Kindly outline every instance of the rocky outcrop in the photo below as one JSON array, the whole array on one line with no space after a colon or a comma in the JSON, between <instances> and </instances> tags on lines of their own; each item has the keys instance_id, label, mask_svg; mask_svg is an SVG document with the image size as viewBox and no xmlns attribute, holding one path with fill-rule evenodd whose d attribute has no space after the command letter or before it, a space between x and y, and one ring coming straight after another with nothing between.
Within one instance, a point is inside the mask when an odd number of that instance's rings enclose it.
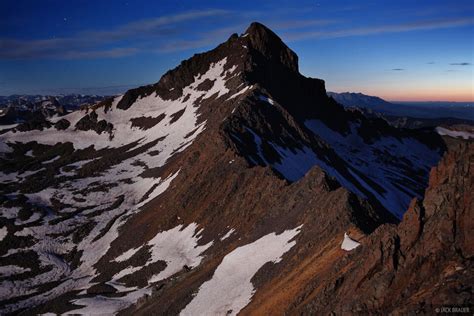
<instances>
[{"instance_id":1,"label":"rocky outcrop","mask_svg":"<svg viewBox=\"0 0 474 316\"><path fill-rule=\"evenodd\" d=\"M473 144L461 143L458 147L447 153L438 166L431 170L430 183L422 200L414 199L399 225L383 225L365 239L362 246L348 258L346 264L337 267L329 273L339 280L335 286L330 282L309 302L295 306L291 313L298 311L306 315L316 311L323 314L334 312L338 314L393 314L400 315L423 314L435 314L436 308L456 306L471 306L474 295L472 285L474 280L473 267L474 242L468 235L474 226L474 207L472 195L474 188L473 166L474 152Z\"/></svg>"},{"instance_id":2,"label":"rocky outcrop","mask_svg":"<svg viewBox=\"0 0 474 316\"><path fill-rule=\"evenodd\" d=\"M104 133L108 133L111 134L113 129L113 124L110 123L105 120L98 120L98 116L96 112L92 110L92 112L86 115L78 121L75 125L76 129L84 131L91 130L95 131L98 134Z\"/></svg>"},{"instance_id":3,"label":"rocky outcrop","mask_svg":"<svg viewBox=\"0 0 474 316\"><path fill-rule=\"evenodd\" d=\"M36 114L31 118L27 121L18 125L15 129L21 132L36 130L42 131L43 129L50 128L52 124L48 121L40 114Z\"/></svg>"},{"instance_id":4,"label":"rocky outcrop","mask_svg":"<svg viewBox=\"0 0 474 316\"><path fill-rule=\"evenodd\" d=\"M63 130L67 129L70 125L70 122L68 120L64 119L60 119L59 121L54 124L55 128L58 130Z\"/></svg>"},{"instance_id":5,"label":"rocky outcrop","mask_svg":"<svg viewBox=\"0 0 474 316\"><path fill-rule=\"evenodd\" d=\"M248 37L250 47L259 53L272 64L282 65L283 66L294 72L298 72L298 57L292 50L288 48L276 34L266 27L258 22L253 22L244 33L243 37Z\"/></svg>"}]
</instances>

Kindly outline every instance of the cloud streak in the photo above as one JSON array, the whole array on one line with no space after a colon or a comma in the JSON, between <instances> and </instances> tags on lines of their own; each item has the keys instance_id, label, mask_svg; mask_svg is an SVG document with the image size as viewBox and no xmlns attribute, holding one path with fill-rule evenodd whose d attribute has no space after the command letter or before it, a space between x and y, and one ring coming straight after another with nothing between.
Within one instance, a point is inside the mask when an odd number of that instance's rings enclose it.
<instances>
[{"instance_id":1,"label":"cloud streak","mask_svg":"<svg viewBox=\"0 0 474 316\"><path fill-rule=\"evenodd\" d=\"M167 38L182 31L179 27L180 23L224 16L230 12L226 10L209 9L211 10L194 11L190 11L173 15L165 16L128 23L107 31L84 31L70 37L64 38L56 38L33 40L0 39L0 59L39 59L44 58L69 59L114 58L129 56L137 53L141 50L136 47L121 45L126 47L115 47L123 41L131 40L136 44L141 40L150 40L150 38ZM110 45L115 46L110 49Z\"/></svg>"},{"instance_id":2,"label":"cloud streak","mask_svg":"<svg viewBox=\"0 0 474 316\"><path fill-rule=\"evenodd\" d=\"M268 24L272 29L277 30L295 29L304 28L315 26L324 26L334 24L340 21L339 20L323 19L311 19L309 20L282 20L270 21Z\"/></svg>"},{"instance_id":3,"label":"cloud streak","mask_svg":"<svg viewBox=\"0 0 474 316\"><path fill-rule=\"evenodd\" d=\"M194 39L186 40L175 40L169 41L161 45L155 49L155 52L162 53L167 53L199 48L218 43L228 37L232 34L241 30L246 26L242 24L222 28L201 34Z\"/></svg>"},{"instance_id":4,"label":"cloud streak","mask_svg":"<svg viewBox=\"0 0 474 316\"><path fill-rule=\"evenodd\" d=\"M160 36L160 32L165 31L169 34L177 24L184 22L206 18L226 15L230 11L215 9L199 11L191 11L173 15L141 20L136 22L128 23L113 30L109 31L94 31L84 32L80 34L80 37L91 39L95 41L117 41L127 39L133 36L147 37L150 35Z\"/></svg>"},{"instance_id":5,"label":"cloud streak","mask_svg":"<svg viewBox=\"0 0 474 316\"><path fill-rule=\"evenodd\" d=\"M178 40L170 41L157 48L156 51L162 53L167 53L200 48L211 45L216 44L225 39L233 33L242 31L248 26L248 22L246 20L245 22L231 26L221 28L208 32L200 34L194 39L188 40ZM312 19L310 20L273 20L266 23L270 28L276 31L283 30L306 28L312 26L323 26L333 24L337 22L337 20L323 19Z\"/></svg>"},{"instance_id":6,"label":"cloud streak","mask_svg":"<svg viewBox=\"0 0 474 316\"><path fill-rule=\"evenodd\" d=\"M292 19L276 18L273 14L268 17L266 12L238 12L216 9L190 11L127 23L108 30L92 30L82 31L69 37L28 40L20 40L8 38L0 38L0 59L75 59L118 58L135 55L143 52L160 53L166 53L196 49L216 44L225 39L232 33L242 31L249 23L249 15L262 17L273 30L284 31L282 38L287 41L300 41L304 40L361 36L451 28L474 24L474 20L470 18L463 18L422 21L415 21L410 23L334 29L336 25L343 23L343 21L330 19ZM220 27L200 32L199 28L193 29L193 24L202 23L209 23L213 21L221 21ZM463 62L450 64L458 66L466 66L471 64Z\"/></svg>"},{"instance_id":7,"label":"cloud streak","mask_svg":"<svg viewBox=\"0 0 474 316\"><path fill-rule=\"evenodd\" d=\"M417 31L441 29L465 26L474 24L474 19L470 18L459 18L455 19L432 20L428 21L418 21L410 23L364 27L345 29L325 31L308 31L288 33L286 34L285 38L292 41L320 38L335 38L346 37L361 36L376 35L388 33L397 33Z\"/></svg>"},{"instance_id":8,"label":"cloud streak","mask_svg":"<svg viewBox=\"0 0 474 316\"><path fill-rule=\"evenodd\" d=\"M468 66L472 64L468 62L461 62L459 63L450 63L450 65L457 66Z\"/></svg>"}]
</instances>

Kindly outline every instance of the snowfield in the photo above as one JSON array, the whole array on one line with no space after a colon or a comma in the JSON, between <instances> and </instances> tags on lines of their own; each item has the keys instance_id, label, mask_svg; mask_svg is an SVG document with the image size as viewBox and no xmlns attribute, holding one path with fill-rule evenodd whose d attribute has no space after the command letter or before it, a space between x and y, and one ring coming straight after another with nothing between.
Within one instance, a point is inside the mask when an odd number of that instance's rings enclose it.
<instances>
[{"instance_id":1,"label":"snowfield","mask_svg":"<svg viewBox=\"0 0 474 316\"><path fill-rule=\"evenodd\" d=\"M114 276L108 283L117 289L118 295L111 297L85 295L87 289L95 284L92 280L97 276L96 264L108 251L112 242L118 237L120 227L146 204L164 192L179 173L179 169L165 178L142 175L145 171L163 167L170 158L189 147L206 126L206 121L199 121L198 100L223 97L229 93L225 82L235 75L236 66L225 71L226 58L210 65L207 72L194 77L194 82L184 88L182 96L175 100L165 100L155 93L139 98L126 111L116 107L123 96L116 97L107 111L104 107L96 109L97 121L104 120L113 125L112 133L76 130L74 125L89 112L85 110L74 112L64 116L52 118L52 123L64 118L71 123L65 131L52 128L22 132L8 131L0 136L0 148L2 155L13 152L10 144L35 141L45 145L70 142L76 151L92 147L97 151L101 150L120 149L127 146L123 151L135 153L117 163L105 166L101 174L85 177L79 175L78 170L100 160L101 156L76 162L68 165L69 171L62 170L66 165L59 168L55 184L41 191L26 194L29 203L47 209L52 207L53 199L61 203L60 215L53 212L37 212L24 221L16 219L15 224L19 229L14 236L35 239L33 245L17 249L9 249L5 257L17 253L33 252L37 254L40 267L47 271L26 279L0 281L0 301L20 298L0 307L0 313L7 313L41 304L65 293L79 290L83 294L70 302L82 307L71 313L114 313L136 302L138 298L151 292L150 287L138 288L127 288L117 281L121 277L140 270L160 260L166 261L166 269L150 277L149 284L164 279L182 270L183 266L196 267L201 261L203 252L214 243L197 246L198 237L197 224L178 226L171 230L159 233L144 246L149 247L150 259L144 266L126 268ZM1 169L0 183L21 183L34 174L47 169L7 173ZM133 126L133 120L145 117L150 118L165 117L154 125L149 127ZM19 275L30 268L0 265L0 272L4 275ZM63 257L72 252L80 253L79 267L71 268ZM1 208L0 217L7 219L16 218L15 208ZM90 231L78 241L73 241L74 232L83 227L91 227ZM116 258L116 262L127 261L139 248L129 250ZM45 169L61 160L61 156L57 155L42 163ZM208 79L213 81L213 86L207 91L198 90L198 86ZM39 292L37 287L50 282L60 282L54 286ZM3 226L0 230L0 241L7 236L8 230ZM32 156L34 151L29 150L25 155ZM74 214L65 218L63 214ZM25 295L32 295L27 298L21 299Z\"/></svg>"},{"instance_id":2,"label":"snowfield","mask_svg":"<svg viewBox=\"0 0 474 316\"><path fill-rule=\"evenodd\" d=\"M143 247L147 248L151 256L149 260L143 266L137 267L130 267L115 275L113 280L117 280L122 277L138 271L155 262L162 261L166 261L166 268L158 274L150 277L149 283L157 282L161 280L165 279L182 270L183 266L187 266L190 268L197 266L201 262L202 258L201 254L213 244L213 242L200 246L197 245L199 238L200 231L197 231L197 224L193 223L184 228L181 224L170 230L159 233L145 245L140 248L127 251L116 259L118 261L125 261L130 258Z\"/></svg>"},{"instance_id":3,"label":"snowfield","mask_svg":"<svg viewBox=\"0 0 474 316\"><path fill-rule=\"evenodd\" d=\"M297 242L293 240L299 232L302 226L300 226L294 229L285 231L279 235L272 233L264 236L252 243L239 247L224 257L221 263L217 268L211 280L204 283L200 288L197 294L191 302L181 311L180 315L236 315L243 308L250 303L252 297L255 291L251 282L252 278L266 262L271 262L275 264L282 260L282 255L289 251Z\"/></svg>"}]
</instances>

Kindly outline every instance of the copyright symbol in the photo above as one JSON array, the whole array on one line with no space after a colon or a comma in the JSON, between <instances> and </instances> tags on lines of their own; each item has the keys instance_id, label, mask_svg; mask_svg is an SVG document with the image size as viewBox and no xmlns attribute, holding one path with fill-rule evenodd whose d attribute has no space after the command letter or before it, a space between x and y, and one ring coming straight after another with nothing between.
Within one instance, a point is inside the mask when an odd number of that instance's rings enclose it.
<instances>
[{"instance_id":1,"label":"copyright symbol","mask_svg":"<svg viewBox=\"0 0 474 316\"><path fill-rule=\"evenodd\" d=\"M439 313L440 311L439 307L438 309L437 307L435 310L436 313Z\"/></svg>"}]
</instances>

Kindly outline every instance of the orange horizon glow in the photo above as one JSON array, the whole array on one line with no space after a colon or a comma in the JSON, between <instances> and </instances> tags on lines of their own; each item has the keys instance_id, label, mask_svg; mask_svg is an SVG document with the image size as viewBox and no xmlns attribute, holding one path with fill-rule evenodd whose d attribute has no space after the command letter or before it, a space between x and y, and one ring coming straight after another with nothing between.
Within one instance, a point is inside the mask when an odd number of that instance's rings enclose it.
<instances>
[{"instance_id":1,"label":"orange horizon glow","mask_svg":"<svg viewBox=\"0 0 474 316\"><path fill-rule=\"evenodd\" d=\"M357 81L352 78L348 78L344 81L340 78L335 78L334 82L337 86L331 87L332 82L328 83L329 91L334 91L330 89L360 92L367 95L376 96L388 101L419 102L427 102L431 101L446 102L463 102L474 103L474 75L473 71L457 72L453 75L440 78L435 74L430 75L423 73L419 74L413 70L413 73L406 75L397 74L394 78L392 74L382 74L376 79L370 77L367 82ZM342 81L342 85L338 83Z\"/></svg>"},{"instance_id":2,"label":"orange horizon glow","mask_svg":"<svg viewBox=\"0 0 474 316\"><path fill-rule=\"evenodd\" d=\"M388 101L404 101L427 102L431 101L446 102L474 102L474 87L467 90L465 86L461 87L452 87L433 88L415 86L396 91L380 88L376 90L372 89L366 94L377 96Z\"/></svg>"},{"instance_id":3,"label":"orange horizon glow","mask_svg":"<svg viewBox=\"0 0 474 316\"><path fill-rule=\"evenodd\" d=\"M415 101L422 102L435 101L458 102L474 102L474 95L473 91L450 91L447 89L419 89L414 91L401 91L397 93L384 92L380 92L380 97L386 100L401 101Z\"/></svg>"},{"instance_id":4,"label":"orange horizon glow","mask_svg":"<svg viewBox=\"0 0 474 316\"><path fill-rule=\"evenodd\" d=\"M441 92L435 93L425 94L421 92L419 93L401 93L399 94L378 92L373 90L364 90L362 89L358 91L349 91L349 92L362 93L366 95L374 96L379 97L389 102L399 101L408 102L412 101L415 102L453 102L474 103L474 93L458 94L450 94ZM341 91L334 91L339 93L348 92L346 89L345 91L339 90Z\"/></svg>"},{"instance_id":5,"label":"orange horizon glow","mask_svg":"<svg viewBox=\"0 0 474 316\"><path fill-rule=\"evenodd\" d=\"M413 101L414 102L453 102L470 103L474 103L474 98L465 98L461 97L457 98L453 98L449 96L436 98L420 97L411 97L407 96L401 97L385 96L381 96L379 97L383 99L390 102L400 101L407 102Z\"/></svg>"}]
</instances>

